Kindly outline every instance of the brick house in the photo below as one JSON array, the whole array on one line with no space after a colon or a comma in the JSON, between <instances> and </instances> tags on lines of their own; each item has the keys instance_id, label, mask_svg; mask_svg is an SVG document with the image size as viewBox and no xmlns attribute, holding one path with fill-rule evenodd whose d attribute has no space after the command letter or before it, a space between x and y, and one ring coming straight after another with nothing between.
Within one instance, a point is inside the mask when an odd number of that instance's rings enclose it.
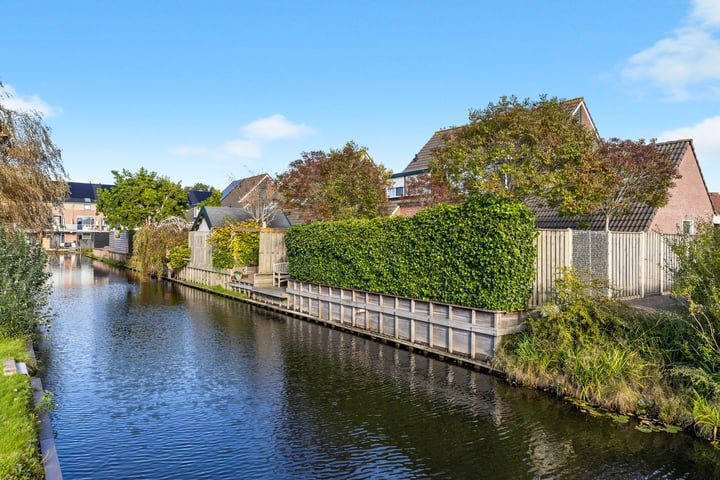
<instances>
[{"instance_id":1,"label":"brick house","mask_svg":"<svg viewBox=\"0 0 720 480\"><path fill-rule=\"evenodd\" d=\"M46 248L74 247L91 248L95 247L95 237L98 232L104 232L108 230L103 215L96 210L97 189L110 189L114 186L96 183L68 182L69 190L69 196L61 206L53 207L52 216L52 231L46 233L44 240Z\"/></svg>"},{"instance_id":2,"label":"brick house","mask_svg":"<svg viewBox=\"0 0 720 480\"><path fill-rule=\"evenodd\" d=\"M620 232L653 231L664 233L693 232L697 221L710 221L713 217L714 210L691 140L681 140L658 143L657 148L670 155L681 176L672 188L667 206L656 208L638 206L630 215L611 219L610 230ZM392 185L388 190L388 201L393 207L393 215L411 215L423 208L418 201L419 196L407 188L412 178L429 172L429 167L434 157L434 152L454 130L465 128L461 126L435 132L404 170L392 176ZM561 217L552 209L535 205L529 205L536 215L538 228L549 229L580 228L594 230L604 230L604 217L600 215L585 217ZM569 114L578 118L582 124L596 132L597 130L583 98L579 97L571 100L564 101L563 106Z\"/></svg>"},{"instance_id":3,"label":"brick house","mask_svg":"<svg viewBox=\"0 0 720 480\"><path fill-rule=\"evenodd\" d=\"M629 215L613 217L610 221L610 231L619 232L656 232L668 234L683 233L694 233L697 222L713 220L714 210L691 139L680 140L657 143L657 148L669 155L681 176L670 190L670 196L668 202L664 207L654 208L638 205ZM537 218L537 228L551 229L578 228L593 230L604 230L604 218L601 214L585 217L560 217L553 210L546 207L531 207Z\"/></svg>"}]
</instances>

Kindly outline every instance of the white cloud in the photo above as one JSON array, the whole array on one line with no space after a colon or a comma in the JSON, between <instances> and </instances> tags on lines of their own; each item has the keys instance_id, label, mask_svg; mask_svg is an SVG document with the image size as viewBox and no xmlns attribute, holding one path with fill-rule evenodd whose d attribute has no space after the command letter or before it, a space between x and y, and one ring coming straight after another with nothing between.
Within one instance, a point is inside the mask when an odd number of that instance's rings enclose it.
<instances>
[{"instance_id":1,"label":"white cloud","mask_svg":"<svg viewBox=\"0 0 720 480\"><path fill-rule=\"evenodd\" d=\"M663 132L658 137L659 141L683 139L692 139L697 155L699 161L705 164L716 163L720 163L720 135L717 134L720 130L720 116L716 116L704 120L696 125Z\"/></svg>"},{"instance_id":2,"label":"white cloud","mask_svg":"<svg viewBox=\"0 0 720 480\"><path fill-rule=\"evenodd\" d=\"M690 14L691 19L696 22L709 27L716 26L720 26L720 3L715 0L694 0L692 3L694 8Z\"/></svg>"},{"instance_id":3,"label":"white cloud","mask_svg":"<svg viewBox=\"0 0 720 480\"><path fill-rule=\"evenodd\" d=\"M295 138L313 133L312 127L302 124L296 124L291 122L284 116L280 114L276 114L269 117L258 119L241 128L245 137L250 139L265 140L274 140L290 138Z\"/></svg>"},{"instance_id":4,"label":"white cloud","mask_svg":"<svg viewBox=\"0 0 720 480\"><path fill-rule=\"evenodd\" d=\"M622 71L623 77L627 80L657 87L671 100L684 100L692 97L703 98L720 98L720 39L717 34L720 27L720 3L715 0L694 0L692 10L682 27L677 28L669 38L661 39L652 46L630 57Z\"/></svg>"},{"instance_id":5,"label":"white cloud","mask_svg":"<svg viewBox=\"0 0 720 480\"><path fill-rule=\"evenodd\" d=\"M220 146L216 148L210 148L199 146L180 146L169 149L171 154L182 156L210 157L217 159L224 159L236 157L251 160L261 158L263 151L263 145L276 140L295 138L314 133L313 129L306 125L292 123L283 115L277 114L272 116L258 119L242 127L242 138L227 140Z\"/></svg>"},{"instance_id":6,"label":"white cloud","mask_svg":"<svg viewBox=\"0 0 720 480\"><path fill-rule=\"evenodd\" d=\"M0 91L0 104L11 110L26 112L34 111L39 113L45 118L57 115L61 113L61 109L55 109L50 106L37 95L26 95L22 96L18 94L12 86L8 84L4 84Z\"/></svg>"}]
</instances>

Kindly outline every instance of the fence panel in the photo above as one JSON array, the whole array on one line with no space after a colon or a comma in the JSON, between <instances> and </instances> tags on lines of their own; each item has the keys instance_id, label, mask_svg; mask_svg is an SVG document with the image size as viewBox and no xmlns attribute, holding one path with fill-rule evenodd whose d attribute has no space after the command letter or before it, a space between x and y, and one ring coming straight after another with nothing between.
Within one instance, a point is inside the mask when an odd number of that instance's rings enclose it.
<instances>
[{"instance_id":1,"label":"fence panel","mask_svg":"<svg viewBox=\"0 0 720 480\"><path fill-rule=\"evenodd\" d=\"M607 281L612 285L618 298L642 297L667 293L672 286L672 268L677 267L677 258L671 250L670 244L675 236L649 232L622 233L616 232L556 230L540 230L537 240L536 277L530 305L541 305L550 301L558 269L562 267L574 267L582 271L588 271L595 278Z\"/></svg>"},{"instance_id":2,"label":"fence panel","mask_svg":"<svg viewBox=\"0 0 720 480\"><path fill-rule=\"evenodd\" d=\"M619 233L611 232L608 239L609 271L609 279L611 286L615 289L615 293L619 298L644 297L644 281L645 277L644 270L646 265L645 256L645 233Z\"/></svg>"},{"instance_id":3,"label":"fence panel","mask_svg":"<svg viewBox=\"0 0 720 480\"><path fill-rule=\"evenodd\" d=\"M572 266L572 261L573 241L572 230L568 229L566 230L540 230L536 242L537 251L536 262L536 275L531 302L532 305L541 305L550 299L554 286L554 282L559 268Z\"/></svg>"},{"instance_id":4,"label":"fence panel","mask_svg":"<svg viewBox=\"0 0 720 480\"><path fill-rule=\"evenodd\" d=\"M672 247L673 242L680 238L682 235L663 235L662 249L663 255L662 254L661 273L662 277L661 288L661 293L667 293L673 288L673 271L679 267L679 257L673 252Z\"/></svg>"},{"instance_id":5,"label":"fence panel","mask_svg":"<svg viewBox=\"0 0 720 480\"><path fill-rule=\"evenodd\" d=\"M206 242L211 232L205 231L191 231L188 238L191 251L191 264L197 266L202 266L207 267L212 266L212 247Z\"/></svg>"},{"instance_id":6,"label":"fence panel","mask_svg":"<svg viewBox=\"0 0 720 480\"><path fill-rule=\"evenodd\" d=\"M263 274L267 274L272 273L272 264L287 261L286 257L285 236L285 230L279 230L261 229L260 235L258 273Z\"/></svg>"}]
</instances>

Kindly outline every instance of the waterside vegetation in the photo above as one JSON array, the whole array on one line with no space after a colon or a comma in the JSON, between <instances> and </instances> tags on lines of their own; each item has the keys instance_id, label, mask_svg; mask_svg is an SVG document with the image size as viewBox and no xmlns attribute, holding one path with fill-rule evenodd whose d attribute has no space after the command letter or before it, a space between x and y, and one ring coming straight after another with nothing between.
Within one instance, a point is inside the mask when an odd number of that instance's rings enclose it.
<instances>
[{"instance_id":1,"label":"waterside vegetation","mask_svg":"<svg viewBox=\"0 0 720 480\"><path fill-rule=\"evenodd\" d=\"M586 278L581 272L566 270L559 279L554 302L543 307L528 318L526 330L507 339L502 345L495 359L496 367L505 372L511 381L551 391L579 403L597 406L607 411L636 416L642 420L638 427L650 430L675 425L692 430L697 436L711 441L717 447L720 422L720 267L720 231L711 225L702 225L696 237L687 236L677 241L673 248L682 260L675 274L674 293L681 301L676 311L649 312L632 308L607 296L608 286Z\"/></svg>"},{"instance_id":2,"label":"waterside vegetation","mask_svg":"<svg viewBox=\"0 0 720 480\"><path fill-rule=\"evenodd\" d=\"M10 358L27 364L31 370L35 368L34 362L27 351L27 345L37 333L39 327L47 326L50 318L47 301L50 291L48 283L49 275L45 270L47 256L40 246L29 241L23 233L7 231L0 226L0 359ZM0 479L32 479L45 477L39 445L38 422L37 410L33 402L33 390L28 375L0 376L0 423L2 430L0 437Z\"/></svg>"}]
</instances>

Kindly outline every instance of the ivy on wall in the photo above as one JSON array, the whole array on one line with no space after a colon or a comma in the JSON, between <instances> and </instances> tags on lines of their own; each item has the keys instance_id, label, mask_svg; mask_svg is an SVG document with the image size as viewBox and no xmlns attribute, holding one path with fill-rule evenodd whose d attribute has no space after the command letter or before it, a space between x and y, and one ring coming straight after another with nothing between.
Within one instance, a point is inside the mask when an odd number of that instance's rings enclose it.
<instances>
[{"instance_id":1,"label":"ivy on wall","mask_svg":"<svg viewBox=\"0 0 720 480\"><path fill-rule=\"evenodd\" d=\"M208 240L209 244L213 246L212 264L215 269L229 269L244 266L257 266L259 258L259 223L253 219L245 221L214 228L212 234Z\"/></svg>"},{"instance_id":2,"label":"ivy on wall","mask_svg":"<svg viewBox=\"0 0 720 480\"><path fill-rule=\"evenodd\" d=\"M536 234L534 216L524 204L487 195L473 196L460 206L438 205L420 212L413 217L386 217L370 220L352 220L336 222L324 222L292 227L285 238L291 278L296 280L487 309L510 311L525 308L531 295L536 251L534 241Z\"/></svg>"}]
</instances>

